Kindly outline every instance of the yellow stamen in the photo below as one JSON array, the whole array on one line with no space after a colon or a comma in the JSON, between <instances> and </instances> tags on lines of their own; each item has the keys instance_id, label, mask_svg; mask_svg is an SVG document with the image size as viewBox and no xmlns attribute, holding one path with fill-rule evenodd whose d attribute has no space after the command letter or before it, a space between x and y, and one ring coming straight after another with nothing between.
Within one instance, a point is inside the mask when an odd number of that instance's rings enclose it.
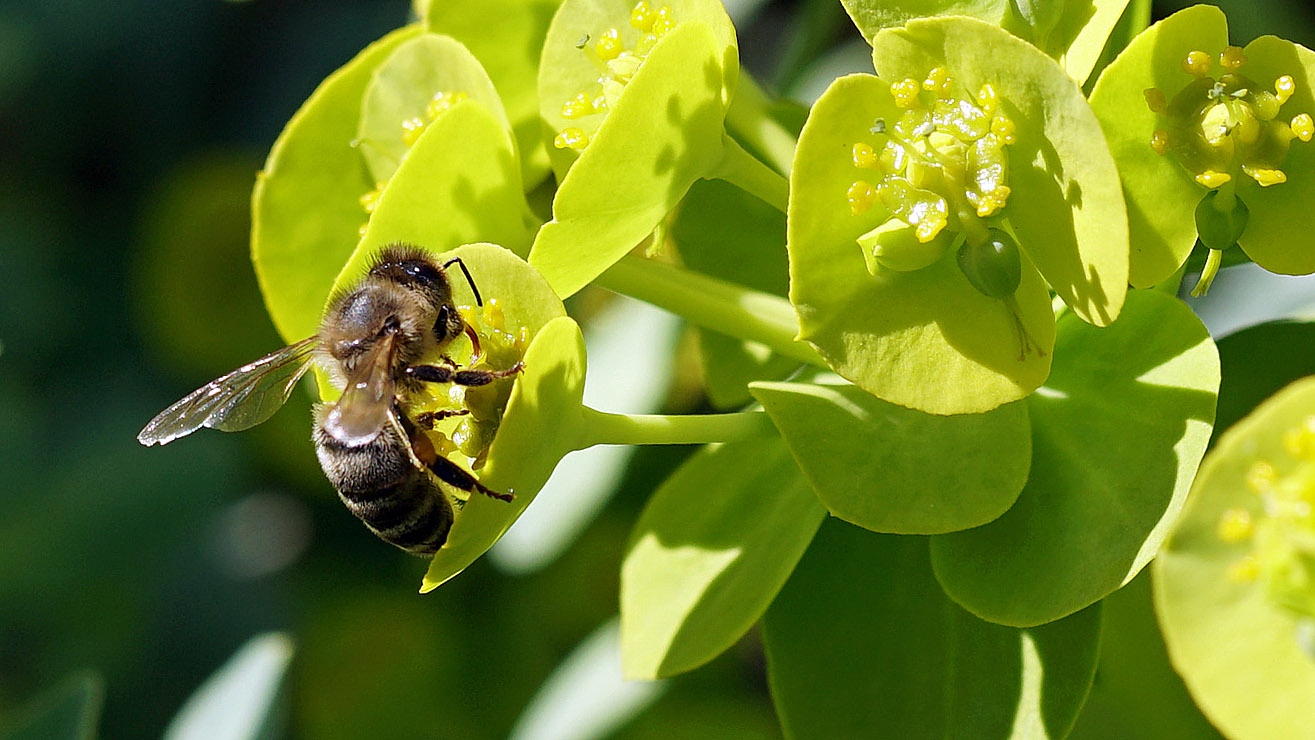
<instances>
[{"instance_id":1,"label":"yellow stamen","mask_svg":"<svg viewBox=\"0 0 1315 740\"><path fill-rule=\"evenodd\" d=\"M1144 89L1143 94L1149 109L1153 112L1158 113L1164 110L1167 104L1166 94L1158 88L1152 87Z\"/></svg>"},{"instance_id":2,"label":"yellow stamen","mask_svg":"<svg viewBox=\"0 0 1315 740\"><path fill-rule=\"evenodd\" d=\"M901 108L908 108L914 106L918 103L918 94L921 87L920 83L916 80L909 78L896 83L891 86L891 93L897 106Z\"/></svg>"},{"instance_id":3,"label":"yellow stamen","mask_svg":"<svg viewBox=\"0 0 1315 740\"><path fill-rule=\"evenodd\" d=\"M491 298L486 301L483 311L483 322L488 326L500 331L505 328L505 316L498 298Z\"/></svg>"},{"instance_id":4,"label":"yellow stamen","mask_svg":"<svg viewBox=\"0 0 1315 740\"><path fill-rule=\"evenodd\" d=\"M847 195L852 215L859 215L869 210L875 202L877 195L875 189L867 182L863 180L857 180L848 188Z\"/></svg>"},{"instance_id":5,"label":"yellow stamen","mask_svg":"<svg viewBox=\"0 0 1315 740\"><path fill-rule=\"evenodd\" d=\"M1006 144L1012 145L1017 142L1016 129L1016 124L1010 119L1004 116L997 116L991 120L990 130Z\"/></svg>"},{"instance_id":6,"label":"yellow stamen","mask_svg":"<svg viewBox=\"0 0 1315 740\"><path fill-rule=\"evenodd\" d=\"M1219 187L1231 180L1231 176L1226 173L1214 170L1207 170L1193 177L1195 181L1204 186L1211 189Z\"/></svg>"},{"instance_id":7,"label":"yellow stamen","mask_svg":"<svg viewBox=\"0 0 1315 740\"><path fill-rule=\"evenodd\" d=\"M364 194L359 198L359 202L366 213L373 213L377 206L383 186L381 183L377 188Z\"/></svg>"},{"instance_id":8,"label":"yellow stamen","mask_svg":"<svg viewBox=\"0 0 1315 740\"><path fill-rule=\"evenodd\" d=\"M651 34L658 38L675 28L676 24L672 9L668 6L663 6L656 12L656 17L650 30Z\"/></svg>"},{"instance_id":9,"label":"yellow stamen","mask_svg":"<svg viewBox=\"0 0 1315 740\"><path fill-rule=\"evenodd\" d=\"M852 150L852 154L854 165L861 168L870 168L875 169L879 167L879 158L870 145L862 143L854 143Z\"/></svg>"},{"instance_id":10,"label":"yellow stamen","mask_svg":"<svg viewBox=\"0 0 1315 740\"><path fill-rule=\"evenodd\" d=\"M1168 133L1163 130L1156 130L1153 135L1150 144L1153 150L1160 155L1164 155L1168 151L1169 145L1169 140Z\"/></svg>"},{"instance_id":11,"label":"yellow stamen","mask_svg":"<svg viewBox=\"0 0 1315 740\"><path fill-rule=\"evenodd\" d=\"M1315 457L1315 417L1307 417L1300 425L1289 430L1284 434L1283 442L1285 449L1294 457L1303 459Z\"/></svg>"},{"instance_id":12,"label":"yellow stamen","mask_svg":"<svg viewBox=\"0 0 1315 740\"><path fill-rule=\"evenodd\" d=\"M992 215L1005 206L1011 193L1011 188L1001 185L990 192L983 195L976 206L976 214L980 217L984 218Z\"/></svg>"},{"instance_id":13,"label":"yellow stamen","mask_svg":"<svg viewBox=\"0 0 1315 740\"><path fill-rule=\"evenodd\" d=\"M413 117L402 122L402 140L407 147L413 146L423 132L429 122L419 117Z\"/></svg>"},{"instance_id":14,"label":"yellow stamen","mask_svg":"<svg viewBox=\"0 0 1315 740\"><path fill-rule=\"evenodd\" d=\"M656 18L656 15L645 0L641 0L633 7L629 23L631 26L640 30L640 31L647 32L651 29Z\"/></svg>"},{"instance_id":15,"label":"yellow stamen","mask_svg":"<svg viewBox=\"0 0 1315 740\"><path fill-rule=\"evenodd\" d=\"M1245 164L1244 163L1241 167L1244 172L1263 187L1268 187L1276 184L1280 184L1287 181L1286 175L1281 169L1257 167Z\"/></svg>"},{"instance_id":16,"label":"yellow stamen","mask_svg":"<svg viewBox=\"0 0 1315 740\"><path fill-rule=\"evenodd\" d=\"M998 95L993 86L988 83L982 85L977 94L977 102L984 112L989 113L993 112L998 104Z\"/></svg>"},{"instance_id":17,"label":"yellow stamen","mask_svg":"<svg viewBox=\"0 0 1315 740\"><path fill-rule=\"evenodd\" d=\"M922 83L923 89L933 93L940 97L944 94L949 92L952 81L947 70L941 67L937 67L930 70L927 76Z\"/></svg>"},{"instance_id":18,"label":"yellow stamen","mask_svg":"<svg viewBox=\"0 0 1315 740\"><path fill-rule=\"evenodd\" d=\"M610 28L602 33L595 44L595 53L604 61L609 61L617 57L624 48L621 42L618 29L614 28Z\"/></svg>"},{"instance_id":19,"label":"yellow stamen","mask_svg":"<svg viewBox=\"0 0 1315 740\"><path fill-rule=\"evenodd\" d=\"M1287 102L1295 92L1296 87L1294 79L1288 75L1284 75L1275 80L1274 86L1275 88L1275 94L1281 104Z\"/></svg>"},{"instance_id":20,"label":"yellow stamen","mask_svg":"<svg viewBox=\"0 0 1315 740\"><path fill-rule=\"evenodd\" d=\"M1268 492L1277 484L1279 477L1277 472L1273 465L1266 461L1258 461L1250 467L1244 479L1249 487L1255 494L1262 494Z\"/></svg>"},{"instance_id":21,"label":"yellow stamen","mask_svg":"<svg viewBox=\"0 0 1315 740\"><path fill-rule=\"evenodd\" d=\"M562 130L554 139L554 145L556 148L563 149L583 150L589 143L589 137L582 129L571 127Z\"/></svg>"},{"instance_id":22,"label":"yellow stamen","mask_svg":"<svg viewBox=\"0 0 1315 740\"><path fill-rule=\"evenodd\" d=\"M1235 46L1228 46L1225 51L1220 54L1220 66L1230 71L1235 71L1247 62L1242 48Z\"/></svg>"},{"instance_id":23,"label":"yellow stamen","mask_svg":"<svg viewBox=\"0 0 1315 740\"><path fill-rule=\"evenodd\" d=\"M1208 74L1212 66L1211 57L1203 51L1197 50L1193 50L1186 55L1182 62L1182 67L1185 72L1199 77Z\"/></svg>"},{"instance_id":24,"label":"yellow stamen","mask_svg":"<svg viewBox=\"0 0 1315 740\"><path fill-rule=\"evenodd\" d=\"M581 92L574 97L563 104L561 111L562 117L568 119L574 119L595 113L594 103L585 92Z\"/></svg>"},{"instance_id":25,"label":"yellow stamen","mask_svg":"<svg viewBox=\"0 0 1315 740\"><path fill-rule=\"evenodd\" d=\"M1226 510L1221 516L1217 525L1217 536L1226 543L1239 543L1251 537L1254 528L1250 512L1244 509L1235 509Z\"/></svg>"},{"instance_id":26,"label":"yellow stamen","mask_svg":"<svg viewBox=\"0 0 1315 740\"><path fill-rule=\"evenodd\" d=\"M431 121L435 120L437 117L448 110L459 102L466 99L469 96L464 92L454 92L450 93L440 92L435 94L431 100L426 104L426 116Z\"/></svg>"},{"instance_id":27,"label":"yellow stamen","mask_svg":"<svg viewBox=\"0 0 1315 740\"><path fill-rule=\"evenodd\" d=\"M1226 577L1229 581L1237 583L1243 582L1254 581L1259 575L1260 571L1259 564L1254 556L1248 555L1238 560L1229 567L1226 573Z\"/></svg>"},{"instance_id":28,"label":"yellow stamen","mask_svg":"<svg viewBox=\"0 0 1315 740\"><path fill-rule=\"evenodd\" d=\"M1293 133L1299 139L1304 142L1309 142L1315 134L1315 122L1309 113L1303 113L1294 117L1291 122L1290 127Z\"/></svg>"}]
</instances>

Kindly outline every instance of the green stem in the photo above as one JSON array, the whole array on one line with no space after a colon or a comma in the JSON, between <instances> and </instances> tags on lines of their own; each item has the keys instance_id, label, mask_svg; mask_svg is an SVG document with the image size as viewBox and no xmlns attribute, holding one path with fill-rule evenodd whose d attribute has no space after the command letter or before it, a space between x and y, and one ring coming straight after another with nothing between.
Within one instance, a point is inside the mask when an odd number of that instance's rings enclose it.
<instances>
[{"instance_id":1,"label":"green stem","mask_svg":"<svg viewBox=\"0 0 1315 740\"><path fill-rule=\"evenodd\" d=\"M774 433L774 428L766 413L762 411L698 415L638 415L610 413L584 407L584 428L575 449L581 449L600 444L635 445L701 444L738 441Z\"/></svg>"},{"instance_id":2,"label":"green stem","mask_svg":"<svg viewBox=\"0 0 1315 740\"><path fill-rule=\"evenodd\" d=\"M723 134L723 155L721 161L715 165L705 177L725 180L760 199L783 213L787 211L788 201L789 183L784 177L751 155L733 139L729 135Z\"/></svg>"},{"instance_id":3,"label":"green stem","mask_svg":"<svg viewBox=\"0 0 1315 740\"><path fill-rule=\"evenodd\" d=\"M1207 260L1196 286L1191 291L1192 297L1202 297L1206 294L1218 272L1222 261L1223 251L1215 249L1210 249L1207 254Z\"/></svg>"},{"instance_id":4,"label":"green stem","mask_svg":"<svg viewBox=\"0 0 1315 740\"><path fill-rule=\"evenodd\" d=\"M746 71L741 69L737 83L736 90L728 108L725 123L726 129L763 159L780 174L788 176L791 171L797 140L793 134L773 118L769 112L771 101L768 95Z\"/></svg>"},{"instance_id":5,"label":"green stem","mask_svg":"<svg viewBox=\"0 0 1315 740\"><path fill-rule=\"evenodd\" d=\"M627 255L605 272L595 282L602 287L642 300L681 316L696 325L731 336L758 342L767 346L779 354L807 363L825 366L825 362L808 344L797 340L798 320L791 303L779 296L754 290L676 267Z\"/></svg>"}]
</instances>

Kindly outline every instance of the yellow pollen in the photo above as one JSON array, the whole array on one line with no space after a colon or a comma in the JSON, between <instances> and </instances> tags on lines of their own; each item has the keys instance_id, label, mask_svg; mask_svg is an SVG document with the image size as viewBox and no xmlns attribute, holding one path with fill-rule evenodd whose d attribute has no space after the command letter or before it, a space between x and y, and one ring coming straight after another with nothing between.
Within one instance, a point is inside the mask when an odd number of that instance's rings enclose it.
<instances>
[{"instance_id":1,"label":"yellow pollen","mask_svg":"<svg viewBox=\"0 0 1315 740\"><path fill-rule=\"evenodd\" d=\"M582 92L570 100L563 104L561 111L562 117L568 119L574 119L595 113L594 104L586 93Z\"/></svg>"},{"instance_id":2,"label":"yellow pollen","mask_svg":"<svg viewBox=\"0 0 1315 740\"><path fill-rule=\"evenodd\" d=\"M1257 579L1260 573L1259 564L1254 556L1248 555L1238 560L1229 567L1226 573L1226 577L1229 581L1237 583L1253 581Z\"/></svg>"},{"instance_id":3,"label":"yellow pollen","mask_svg":"<svg viewBox=\"0 0 1315 740\"><path fill-rule=\"evenodd\" d=\"M1315 459L1315 416L1305 418L1299 426L1287 430L1283 439L1283 444L1288 453L1294 457L1304 459Z\"/></svg>"},{"instance_id":4,"label":"yellow pollen","mask_svg":"<svg viewBox=\"0 0 1315 740\"><path fill-rule=\"evenodd\" d=\"M1016 130L1016 126L1012 120L1003 116L997 116L991 120L991 132L1001 139L1006 144L1013 144L1017 142Z\"/></svg>"},{"instance_id":5,"label":"yellow pollen","mask_svg":"<svg viewBox=\"0 0 1315 740\"><path fill-rule=\"evenodd\" d=\"M1251 537L1254 528L1250 512L1244 509L1235 509L1226 510L1221 516L1217 525L1217 536L1226 543L1239 543Z\"/></svg>"},{"instance_id":6,"label":"yellow pollen","mask_svg":"<svg viewBox=\"0 0 1315 740\"><path fill-rule=\"evenodd\" d=\"M1153 150L1160 155L1164 155L1168 151L1169 143L1169 138L1167 132L1163 130L1156 130L1153 135L1150 144Z\"/></svg>"},{"instance_id":7,"label":"yellow pollen","mask_svg":"<svg viewBox=\"0 0 1315 740\"><path fill-rule=\"evenodd\" d=\"M415 144L429 122L419 117L414 117L402 121L402 138L405 145L409 147Z\"/></svg>"},{"instance_id":8,"label":"yellow pollen","mask_svg":"<svg viewBox=\"0 0 1315 740\"><path fill-rule=\"evenodd\" d=\"M605 94L601 94L592 100L592 106L595 112L601 112L607 110L608 106L606 96Z\"/></svg>"},{"instance_id":9,"label":"yellow pollen","mask_svg":"<svg viewBox=\"0 0 1315 740\"><path fill-rule=\"evenodd\" d=\"M1275 94L1281 104L1286 103L1289 98L1295 93L1296 87L1294 79L1288 75L1283 75L1275 80L1274 86L1275 88Z\"/></svg>"},{"instance_id":10,"label":"yellow pollen","mask_svg":"<svg viewBox=\"0 0 1315 740\"><path fill-rule=\"evenodd\" d=\"M993 86L986 82L979 90L977 96L977 101L980 107L987 113L993 112L998 103L998 95Z\"/></svg>"},{"instance_id":11,"label":"yellow pollen","mask_svg":"<svg viewBox=\"0 0 1315 740\"><path fill-rule=\"evenodd\" d=\"M663 6L656 12L656 17L649 32L659 38L674 28L676 24L674 18L672 9L668 6Z\"/></svg>"},{"instance_id":12,"label":"yellow pollen","mask_svg":"<svg viewBox=\"0 0 1315 740\"><path fill-rule=\"evenodd\" d=\"M624 48L621 42L618 29L614 28L610 28L601 34L595 44L594 50L598 57L605 61L609 61L617 57Z\"/></svg>"},{"instance_id":13,"label":"yellow pollen","mask_svg":"<svg viewBox=\"0 0 1315 740\"><path fill-rule=\"evenodd\" d=\"M440 92L435 94L431 100L426 104L426 117L431 121L435 120L441 114L469 96L464 92L454 92L452 93Z\"/></svg>"},{"instance_id":14,"label":"yellow pollen","mask_svg":"<svg viewBox=\"0 0 1315 740\"><path fill-rule=\"evenodd\" d=\"M947 216L944 202L942 200L940 209L928 209L915 225L915 235L921 243L929 242L943 230L947 224Z\"/></svg>"},{"instance_id":15,"label":"yellow pollen","mask_svg":"<svg viewBox=\"0 0 1315 740\"><path fill-rule=\"evenodd\" d=\"M863 180L857 180L848 188L847 195L852 215L859 215L869 210L875 201L877 196L876 192L870 184Z\"/></svg>"},{"instance_id":16,"label":"yellow pollen","mask_svg":"<svg viewBox=\"0 0 1315 740\"><path fill-rule=\"evenodd\" d=\"M935 94L939 97L944 93L948 93L952 81L947 70L941 67L937 67L930 70L922 85L924 89Z\"/></svg>"},{"instance_id":17,"label":"yellow pollen","mask_svg":"<svg viewBox=\"0 0 1315 740\"><path fill-rule=\"evenodd\" d=\"M1235 71L1247 62L1242 48L1235 46L1228 46L1225 51L1220 54L1220 66L1230 71Z\"/></svg>"},{"instance_id":18,"label":"yellow pollen","mask_svg":"<svg viewBox=\"0 0 1315 740\"><path fill-rule=\"evenodd\" d=\"M1231 180L1231 176L1229 174L1215 170L1207 170L1193 177L1195 181L1204 186L1211 189L1219 187Z\"/></svg>"},{"instance_id":19,"label":"yellow pollen","mask_svg":"<svg viewBox=\"0 0 1315 740\"><path fill-rule=\"evenodd\" d=\"M920 83L916 80L909 78L896 83L891 86L891 93L897 106L901 108L907 108L915 106L918 102L918 93L921 87Z\"/></svg>"},{"instance_id":20,"label":"yellow pollen","mask_svg":"<svg viewBox=\"0 0 1315 740\"><path fill-rule=\"evenodd\" d=\"M651 29L656 18L656 14L652 10L647 2L641 0L632 8L629 24L643 32L647 32Z\"/></svg>"},{"instance_id":21,"label":"yellow pollen","mask_svg":"<svg viewBox=\"0 0 1315 740\"><path fill-rule=\"evenodd\" d=\"M1303 113L1294 117L1291 122L1290 127L1294 135L1303 142L1309 142L1315 134L1315 123L1310 114Z\"/></svg>"},{"instance_id":22,"label":"yellow pollen","mask_svg":"<svg viewBox=\"0 0 1315 740\"><path fill-rule=\"evenodd\" d=\"M852 150L853 163L857 167L875 169L879 167L879 160L878 156L871 146L863 143L854 143Z\"/></svg>"},{"instance_id":23,"label":"yellow pollen","mask_svg":"<svg viewBox=\"0 0 1315 740\"><path fill-rule=\"evenodd\" d=\"M1158 88L1152 87L1144 90L1143 94L1149 109L1153 112L1158 113L1164 110L1167 104L1166 94Z\"/></svg>"},{"instance_id":24,"label":"yellow pollen","mask_svg":"<svg viewBox=\"0 0 1315 740\"><path fill-rule=\"evenodd\" d=\"M1243 164L1242 169L1245 173L1263 187L1268 187L1276 184L1280 184L1287 181L1286 175L1281 169L1256 167L1251 165Z\"/></svg>"},{"instance_id":25,"label":"yellow pollen","mask_svg":"<svg viewBox=\"0 0 1315 740\"><path fill-rule=\"evenodd\" d=\"M572 127L563 130L554 138L554 146L559 149L565 149L582 150L589 144L589 137L584 131L578 128Z\"/></svg>"},{"instance_id":26,"label":"yellow pollen","mask_svg":"<svg viewBox=\"0 0 1315 740\"><path fill-rule=\"evenodd\" d=\"M1008 186L1000 185L990 192L983 195L976 207L976 212L977 216L984 218L992 215L1005 206L1012 191Z\"/></svg>"},{"instance_id":27,"label":"yellow pollen","mask_svg":"<svg viewBox=\"0 0 1315 740\"><path fill-rule=\"evenodd\" d=\"M363 237L366 232L368 227L368 223L362 223L358 229L358 236Z\"/></svg>"},{"instance_id":28,"label":"yellow pollen","mask_svg":"<svg viewBox=\"0 0 1315 740\"><path fill-rule=\"evenodd\" d=\"M372 190L364 194L359 198L359 202L366 213L373 213L377 206L384 184L380 183Z\"/></svg>"},{"instance_id":29,"label":"yellow pollen","mask_svg":"<svg viewBox=\"0 0 1315 740\"><path fill-rule=\"evenodd\" d=\"M1210 71L1212 64L1210 55L1200 50L1193 50L1186 55L1182 62L1182 67L1184 71L1198 77L1206 75Z\"/></svg>"},{"instance_id":30,"label":"yellow pollen","mask_svg":"<svg viewBox=\"0 0 1315 740\"><path fill-rule=\"evenodd\" d=\"M1273 465L1266 461L1258 461L1249 468L1245 478L1247 485L1255 494L1262 494L1268 492L1277 484L1279 477L1277 472Z\"/></svg>"},{"instance_id":31,"label":"yellow pollen","mask_svg":"<svg viewBox=\"0 0 1315 740\"><path fill-rule=\"evenodd\" d=\"M505 316L498 298L490 298L486 303L483 310L483 320L486 325L500 331L505 329Z\"/></svg>"}]
</instances>

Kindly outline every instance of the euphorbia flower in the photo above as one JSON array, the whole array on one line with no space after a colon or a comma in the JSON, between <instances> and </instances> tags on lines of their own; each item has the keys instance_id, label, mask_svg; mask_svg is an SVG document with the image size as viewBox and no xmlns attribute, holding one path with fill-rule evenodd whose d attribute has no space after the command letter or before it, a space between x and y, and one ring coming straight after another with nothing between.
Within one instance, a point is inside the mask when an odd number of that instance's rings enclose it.
<instances>
[{"instance_id":1,"label":"euphorbia flower","mask_svg":"<svg viewBox=\"0 0 1315 740\"><path fill-rule=\"evenodd\" d=\"M784 180L745 152L725 134L724 120L738 77L738 49L734 30L720 2L713 0L671 0L662 3L630 0L566 0L557 12L544 45L539 90L542 117L554 138L550 153L561 184L553 202L553 219L539 231L530 260L564 297L577 291L652 233L698 178L724 178L784 207Z\"/></svg>"},{"instance_id":2,"label":"euphorbia flower","mask_svg":"<svg viewBox=\"0 0 1315 740\"><path fill-rule=\"evenodd\" d=\"M1196 292L1204 292L1221 263L1223 252L1236 244L1256 263L1275 273L1303 274L1315 271L1315 253L1306 246L1315 223L1315 144L1306 144L1315 132L1315 101L1308 81L1315 78L1315 54L1299 45L1272 36L1260 37L1243 48L1229 46L1225 15L1218 8L1202 5L1183 10L1147 29L1102 73L1091 98L1123 176L1133 250L1130 279L1134 287L1147 287L1168 278L1182 265L1198 240L1211 251Z\"/></svg>"},{"instance_id":3,"label":"euphorbia flower","mask_svg":"<svg viewBox=\"0 0 1315 740\"><path fill-rule=\"evenodd\" d=\"M1114 163L1103 147L1098 124L1075 82L1050 57L997 27L966 18L936 18L875 34L873 59L879 76L853 75L837 80L817 102L801 135L792 177L789 229L791 297L799 315L802 338L813 344L837 372L886 401L939 414L982 412L1028 395L1047 378L1055 332L1048 285L1084 320L1103 326L1118 316L1126 288L1127 248L1124 210Z\"/></svg>"}]
</instances>

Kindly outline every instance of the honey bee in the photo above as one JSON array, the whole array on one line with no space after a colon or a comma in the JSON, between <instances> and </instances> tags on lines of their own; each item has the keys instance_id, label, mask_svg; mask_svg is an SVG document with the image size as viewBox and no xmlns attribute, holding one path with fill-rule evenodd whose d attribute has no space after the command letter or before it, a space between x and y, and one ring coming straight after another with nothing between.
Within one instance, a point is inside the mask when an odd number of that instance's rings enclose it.
<instances>
[{"instance_id":1,"label":"honey bee","mask_svg":"<svg viewBox=\"0 0 1315 740\"><path fill-rule=\"evenodd\" d=\"M320 366L343 392L336 404L315 407L313 439L321 466L347 508L381 539L416 555L432 555L444 544L453 520L452 503L435 481L509 502L513 496L485 488L473 474L439 454L423 431L442 418L469 413L465 410L437 411L410 418L407 401L431 382L479 387L520 372L522 362L503 370L460 369L444 352L453 340L465 333L473 345L472 364L481 354L478 334L462 317L454 302L446 270L456 264L462 270L478 305L484 305L469 271L459 257L440 263L419 248L398 244L383 248L360 283L332 297L317 334L247 364L202 386L154 417L137 436L142 445L165 444L205 427L238 432L265 421L286 402L296 384L312 366ZM441 364L420 364L425 357L440 357Z\"/></svg>"}]
</instances>

